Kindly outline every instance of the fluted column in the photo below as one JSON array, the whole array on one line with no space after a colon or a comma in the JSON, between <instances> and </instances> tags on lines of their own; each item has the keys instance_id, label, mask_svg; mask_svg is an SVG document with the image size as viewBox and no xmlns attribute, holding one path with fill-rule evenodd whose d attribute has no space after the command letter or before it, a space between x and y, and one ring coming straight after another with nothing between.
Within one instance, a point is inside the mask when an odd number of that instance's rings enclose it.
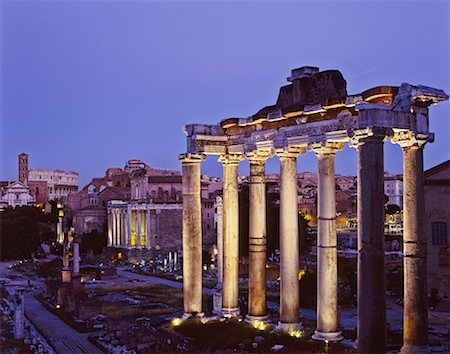
<instances>
[{"instance_id":1,"label":"fluted column","mask_svg":"<svg viewBox=\"0 0 450 354\"><path fill-rule=\"evenodd\" d=\"M429 135L417 136L410 132L399 132L394 135L392 142L397 143L402 147L403 153L403 232L404 276L404 324L402 353L426 353L428 348L428 314L427 291L427 242L424 227L425 202L424 197L423 154L424 144L429 141Z\"/></svg>"},{"instance_id":2,"label":"fluted column","mask_svg":"<svg viewBox=\"0 0 450 354\"><path fill-rule=\"evenodd\" d=\"M384 229L384 166L383 153L384 141L389 131L385 129L372 128L354 131L353 145L357 146L358 158L358 174L357 178L358 192L357 204L358 210L358 316L357 324L358 346L358 353L380 353L386 351L387 334L386 329L386 301L385 292L386 288L385 273Z\"/></svg>"},{"instance_id":3,"label":"fluted column","mask_svg":"<svg viewBox=\"0 0 450 354\"><path fill-rule=\"evenodd\" d=\"M267 320L266 311L266 216L265 163L267 158L273 155L271 151L263 150L256 150L258 151L246 154L250 164L249 199L249 274L248 297L248 310L247 321L259 320Z\"/></svg>"},{"instance_id":4,"label":"fluted column","mask_svg":"<svg viewBox=\"0 0 450 354\"><path fill-rule=\"evenodd\" d=\"M113 244L112 225L112 213L111 209L108 209L108 245L110 248Z\"/></svg>"},{"instance_id":5,"label":"fluted column","mask_svg":"<svg viewBox=\"0 0 450 354\"><path fill-rule=\"evenodd\" d=\"M133 248L132 247L132 212L130 208L128 206L127 213L127 244L129 249Z\"/></svg>"},{"instance_id":6,"label":"fluted column","mask_svg":"<svg viewBox=\"0 0 450 354\"><path fill-rule=\"evenodd\" d=\"M146 249L151 249L151 233L150 214L150 209L147 208L145 212L146 218Z\"/></svg>"},{"instance_id":7,"label":"fluted column","mask_svg":"<svg viewBox=\"0 0 450 354\"><path fill-rule=\"evenodd\" d=\"M302 330L303 327L299 319L299 310L300 306L299 291L299 281L298 277L299 267L299 245L298 222L297 187L297 157L300 152L304 153L304 149L299 150L289 149L277 150L280 161L280 280L280 319L279 328L284 331L295 330Z\"/></svg>"},{"instance_id":8,"label":"fluted column","mask_svg":"<svg viewBox=\"0 0 450 354\"><path fill-rule=\"evenodd\" d=\"M136 247L139 249L141 249L142 245L141 244L141 210L138 208L136 211Z\"/></svg>"},{"instance_id":9,"label":"fluted column","mask_svg":"<svg viewBox=\"0 0 450 354\"><path fill-rule=\"evenodd\" d=\"M223 166L223 206L224 210L223 225L224 229L223 233L224 245L223 255L224 259L223 282L222 313L224 317L237 317L240 313L238 298L239 290L239 211L238 188L238 166L243 157L239 154L228 154L219 156L219 161Z\"/></svg>"},{"instance_id":10,"label":"fluted column","mask_svg":"<svg viewBox=\"0 0 450 354\"><path fill-rule=\"evenodd\" d=\"M184 154L179 157L182 163L183 205L183 282L184 308L185 316L202 315L202 235L201 200L201 180L200 176L201 170L201 161L205 159L204 155L188 154Z\"/></svg>"},{"instance_id":11,"label":"fluted column","mask_svg":"<svg viewBox=\"0 0 450 354\"><path fill-rule=\"evenodd\" d=\"M336 224L335 169L334 163L336 152L343 149L343 143L329 142L313 143L311 149L316 153L318 160L318 189L317 191L318 203L317 260L317 326L312 338L316 340L327 341L341 341L343 338L339 330L338 315L337 286L338 277L337 274L337 247Z\"/></svg>"}]
</instances>

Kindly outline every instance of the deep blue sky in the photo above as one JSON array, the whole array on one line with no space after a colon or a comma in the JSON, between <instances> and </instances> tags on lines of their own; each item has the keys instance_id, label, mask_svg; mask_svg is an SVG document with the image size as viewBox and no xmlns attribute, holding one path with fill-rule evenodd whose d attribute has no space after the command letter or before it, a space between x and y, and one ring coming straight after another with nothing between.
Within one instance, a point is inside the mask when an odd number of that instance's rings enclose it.
<instances>
[{"instance_id":1,"label":"deep blue sky","mask_svg":"<svg viewBox=\"0 0 450 354\"><path fill-rule=\"evenodd\" d=\"M444 1L326 1L271 2L265 1L203 2L141 1L137 2L77 1L2 1L1 6L1 73L2 95L0 151L1 161L0 180L15 179L17 174L17 153L29 152L31 167L56 168L79 171L81 187L95 176L102 176L106 167L123 166L127 159L139 158L156 167L180 169L178 154L185 151L185 137L180 128L187 123L214 123L228 116L249 116L263 106L274 103L280 86L285 84L292 68L308 65L318 66L322 69L339 69L346 79L349 93L357 93L376 85L424 84L449 91L449 3ZM447 102L430 108L431 131L436 132L436 142L426 147L425 164L426 169L450 158L449 106ZM337 173L356 175L356 151L347 148L337 156ZM385 170L401 172L401 149L388 142L385 149ZM299 158L299 171L316 170L316 158L310 153ZM211 156L202 168L205 173L221 176L221 166ZM268 172L278 171L278 161L274 158L268 165ZM248 172L244 163L241 173Z\"/></svg>"}]
</instances>

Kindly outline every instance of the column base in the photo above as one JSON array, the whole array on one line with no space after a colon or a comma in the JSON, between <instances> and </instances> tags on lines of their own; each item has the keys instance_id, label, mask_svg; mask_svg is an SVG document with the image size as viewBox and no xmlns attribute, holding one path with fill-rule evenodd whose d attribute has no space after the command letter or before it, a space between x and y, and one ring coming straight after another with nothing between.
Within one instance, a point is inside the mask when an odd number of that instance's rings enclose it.
<instances>
[{"instance_id":1,"label":"column base","mask_svg":"<svg viewBox=\"0 0 450 354\"><path fill-rule=\"evenodd\" d=\"M253 323L256 321L262 322L262 323L266 324L270 321L268 321L268 316L264 315L265 316L255 316L248 314L245 317L244 321L247 323Z\"/></svg>"},{"instance_id":2,"label":"column base","mask_svg":"<svg viewBox=\"0 0 450 354\"><path fill-rule=\"evenodd\" d=\"M428 345L423 346L409 345L403 345L400 351L401 354L417 354L415 353L422 354L428 353L430 352L429 349Z\"/></svg>"},{"instance_id":3,"label":"column base","mask_svg":"<svg viewBox=\"0 0 450 354\"><path fill-rule=\"evenodd\" d=\"M240 309L238 308L222 308L222 316L227 318L238 317L240 314Z\"/></svg>"},{"instance_id":4,"label":"column base","mask_svg":"<svg viewBox=\"0 0 450 354\"><path fill-rule=\"evenodd\" d=\"M200 313L184 313L182 317L183 320L185 320L193 318L201 318L205 316L206 315L202 312L198 312Z\"/></svg>"},{"instance_id":5,"label":"column base","mask_svg":"<svg viewBox=\"0 0 450 354\"><path fill-rule=\"evenodd\" d=\"M311 338L314 340L328 342L337 342L343 340L344 338L341 331L331 332L324 332L317 330L315 330L315 331Z\"/></svg>"},{"instance_id":6,"label":"column base","mask_svg":"<svg viewBox=\"0 0 450 354\"><path fill-rule=\"evenodd\" d=\"M295 323L288 323L278 322L278 325L276 326L276 330L280 332L284 332L287 333L293 331L301 331L303 330L303 326L301 322Z\"/></svg>"}]
</instances>

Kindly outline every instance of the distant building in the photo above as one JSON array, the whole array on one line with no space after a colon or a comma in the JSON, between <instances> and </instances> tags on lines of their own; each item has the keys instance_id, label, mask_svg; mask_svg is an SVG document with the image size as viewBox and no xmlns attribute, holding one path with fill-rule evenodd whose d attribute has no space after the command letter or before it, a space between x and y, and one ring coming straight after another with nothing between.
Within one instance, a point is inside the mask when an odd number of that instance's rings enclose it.
<instances>
[{"instance_id":1,"label":"distant building","mask_svg":"<svg viewBox=\"0 0 450 354\"><path fill-rule=\"evenodd\" d=\"M29 169L29 156L25 152L18 155L18 181L29 187L31 194L37 203L41 203L43 204L51 200L59 201L59 203L66 204L68 194L78 191L78 173L74 172L66 172L62 170L38 169Z\"/></svg>"},{"instance_id":2,"label":"distant building","mask_svg":"<svg viewBox=\"0 0 450 354\"><path fill-rule=\"evenodd\" d=\"M30 191L27 185L21 182L16 181L11 183L4 189L4 193L0 199L0 207L10 207L14 208L18 206L31 206L35 204L35 199L30 195Z\"/></svg>"},{"instance_id":3,"label":"distant building","mask_svg":"<svg viewBox=\"0 0 450 354\"><path fill-rule=\"evenodd\" d=\"M384 193L389 199L386 204L396 205L403 209L403 175L391 175L385 172L384 183Z\"/></svg>"},{"instance_id":4,"label":"distant building","mask_svg":"<svg viewBox=\"0 0 450 354\"><path fill-rule=\"evenodd\" d=\"M449 242L450 220L450 160L449 160L424 172L425 194L425 231L427 239L427 253L428 287L429 292L436 288L441 295L450 298L450 255Z\"/></svg>"}]
</instances>

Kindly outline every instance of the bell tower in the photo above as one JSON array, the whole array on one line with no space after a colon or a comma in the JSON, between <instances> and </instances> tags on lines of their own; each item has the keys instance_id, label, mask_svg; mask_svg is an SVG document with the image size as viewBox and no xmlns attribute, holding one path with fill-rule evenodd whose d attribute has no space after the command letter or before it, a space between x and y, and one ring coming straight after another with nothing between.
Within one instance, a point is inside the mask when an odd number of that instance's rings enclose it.
<instances>
[{"instance_id":1,"label":"bell tower","mask_svg":"<svg viewBox=\"0 0 450 354\"><path fill-rule=\"evenodd\" d=\"M18 181L27 185L28 183L28 154L24 153L22 153L18 155Z\"/></svg>"}]
</instances>

